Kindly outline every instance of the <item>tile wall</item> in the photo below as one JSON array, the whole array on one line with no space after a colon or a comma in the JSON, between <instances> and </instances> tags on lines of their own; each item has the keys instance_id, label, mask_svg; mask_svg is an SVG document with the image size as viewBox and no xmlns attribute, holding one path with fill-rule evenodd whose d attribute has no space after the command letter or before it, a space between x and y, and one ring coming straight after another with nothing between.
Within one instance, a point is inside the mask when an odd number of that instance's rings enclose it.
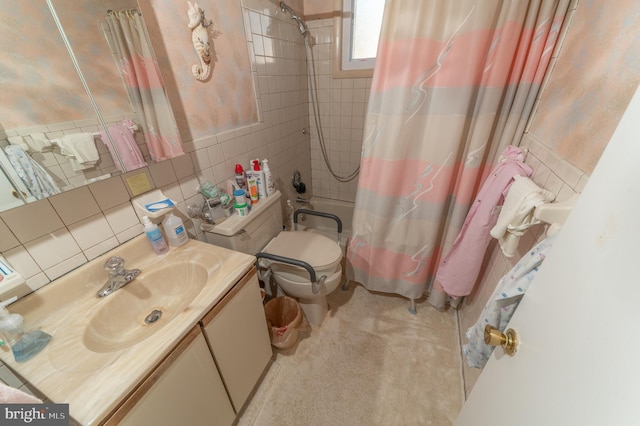
<instances>
[{"instance_id":1,"label":"tile wall","mask_svg":"<svg viewBox=\"0 0 640 426\"><path fill-rule=\"evenodd\" d=\"M326 151L332 170L341 176L348 176L359 167L363 136L364 123L372 78L333 78L333 49L334 31L333 18L310 20L308 24L312 38L312 48L316 78L321 127L324 136ZM311 164L312 168L313 194L317 196L354 202L358 177L348 182L342 183L333 178L324 161L314 120L311 102L309 108L309 117L311 141Z\"/></svg>"}]
</instances>

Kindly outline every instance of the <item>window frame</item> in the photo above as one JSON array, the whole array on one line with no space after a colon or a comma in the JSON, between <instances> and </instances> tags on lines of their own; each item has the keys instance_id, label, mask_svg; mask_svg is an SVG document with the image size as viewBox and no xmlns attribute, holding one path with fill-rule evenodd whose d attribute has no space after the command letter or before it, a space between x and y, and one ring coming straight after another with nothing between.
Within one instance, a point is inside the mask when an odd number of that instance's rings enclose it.
<instances>
[{"instance_id":1,"label":"window frame","mask_svg":"<svg viewBox=\"0 0 640 426\"><path fill-rule=\"evenodd\" d=\"M371 60L361 60L350 62L352 64L356 63L365 64L366 68L349 66L348 68L343 68L343 57L347 57L348 51L344 52L346 43L351 41L351 33L350 29L352 24L351 20L352 0L334 0L334 10L338 11L334 14L334 46L333 69L334 78L360 78L358 77L371 78L373 75L373 68L375 64L375 59ZM345 12L345 3L348 7Z\"/></svg>"}]
</instances>

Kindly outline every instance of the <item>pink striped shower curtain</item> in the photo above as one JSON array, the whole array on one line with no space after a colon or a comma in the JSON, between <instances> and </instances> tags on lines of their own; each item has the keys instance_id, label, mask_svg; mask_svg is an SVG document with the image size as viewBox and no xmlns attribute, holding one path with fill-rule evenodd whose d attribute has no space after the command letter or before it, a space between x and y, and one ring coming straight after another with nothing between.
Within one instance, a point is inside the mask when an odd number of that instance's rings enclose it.
<instances>
[{"instance_id":1,"label":"pink striped shower curtain","mask_svg":"<svg viewBox=\"0 0 640 426\"><path fill-rule=\"evenodd\" d=\"M353 234L349 244L347 275L370 290L400 294L411 299L420 298L433 280L440 258L446 254L459 232L472 202L484 179L506 146L519 143L548 65L570 2L566 0L513 1L485 0L387 0L365 124L365 132L353 224Z\"/></svg>"},{"instance_id":2,"label":"pink striped shower curtain","mask_svg":"<svg viewBox=\"0 0 640 426\"><path fill-rule=\"evenodd\" d=\"M119 59L119 66L133 107L137 114L138 123L142 129L151 158L155 161L159 161L175 157L184 153L178 129L166 94L159 67L152 50L141 13L134 9L107 13L106 20L113 37L114 48Z\"/></svg>"}]
</instances>

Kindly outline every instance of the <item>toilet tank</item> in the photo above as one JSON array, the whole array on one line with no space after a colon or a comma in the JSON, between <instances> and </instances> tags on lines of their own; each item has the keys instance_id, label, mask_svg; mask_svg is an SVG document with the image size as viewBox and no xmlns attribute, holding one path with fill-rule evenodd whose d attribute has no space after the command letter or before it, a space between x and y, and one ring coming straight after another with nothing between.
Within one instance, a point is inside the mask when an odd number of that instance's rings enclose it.
<instances>
[{"instance_id":1,"label":"toilet tank","mask_svg":"<svg viewBox=\"0 0 640 426\"><path fill-rule=\"evenodd\" d=\"M203 229L208 243L253 255L261 251L266 245L270 241L282 231L283 223L280 199L282 194L276 190L272 195L264 199L260 200L258 204L254 205L247 216L242 217L235 214L219 224L215 225L203 224Z\"/></svg>"}]
</instances>

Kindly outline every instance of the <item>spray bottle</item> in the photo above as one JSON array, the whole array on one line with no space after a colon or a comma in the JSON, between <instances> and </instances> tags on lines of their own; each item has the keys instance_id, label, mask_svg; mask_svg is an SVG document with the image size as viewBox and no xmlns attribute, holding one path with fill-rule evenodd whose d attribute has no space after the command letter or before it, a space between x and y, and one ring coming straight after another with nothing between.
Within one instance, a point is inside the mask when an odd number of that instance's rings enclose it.
<instances>
[{"instance_id":1,"label":"spray bottle","mask_svg":"<svg viewBox=\"0 0 640 426\"><path fill-rule=\"evenodd\" d=\"M246 183L246 179L243 168L240 164L236 164L235 167L235 180L240 190L241 189L242 189L246 191L247 188Z\"/></svg>"},{"instance_id":2,"label":"spray bottle","mask_svg":"<svg viewBox=\"0 0 640 426\"><path fill-rule=\"evenodd\" d=\"M14 302L18 298L14 296L6 301L0 303L0 333L2 333L3 339L2 344L9 344L15 359L18 362L23 362L28 360L38 353L47 345L52 336L40 330L24 331L23 325L24 321L22 316L18 314L10 314L5 306Z\"/></svg>"}]
</instances>

